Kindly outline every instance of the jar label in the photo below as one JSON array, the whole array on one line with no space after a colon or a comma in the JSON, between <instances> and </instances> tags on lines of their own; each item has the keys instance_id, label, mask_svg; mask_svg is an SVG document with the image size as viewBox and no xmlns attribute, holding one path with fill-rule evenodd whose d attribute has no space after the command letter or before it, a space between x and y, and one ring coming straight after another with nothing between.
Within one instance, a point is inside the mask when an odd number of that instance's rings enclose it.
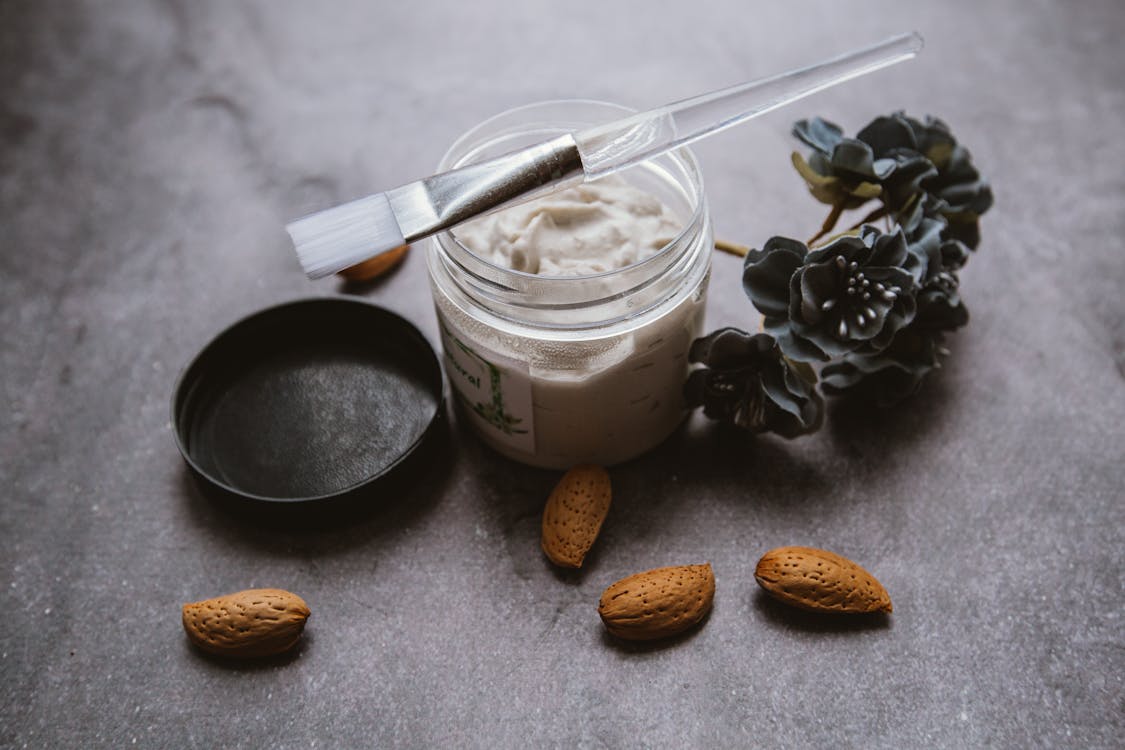
<instances>
[{"instance_id":1,"label":"jar label","mask_svg":"<svg viewBox=\"0 0 1125 750\"><path fill-rule=\"evenodd\" d=\"M441 331L444 359L447 375L453 388L465 407L464 413L468 414L478 430L505 445L529 453L535 453L535 443L530 379L527 365L513 360L501 362L498 357L487 358L463 341L465 337L454 329L446 318L439 313L438 318Z\"/></svg>"}]
</instances>

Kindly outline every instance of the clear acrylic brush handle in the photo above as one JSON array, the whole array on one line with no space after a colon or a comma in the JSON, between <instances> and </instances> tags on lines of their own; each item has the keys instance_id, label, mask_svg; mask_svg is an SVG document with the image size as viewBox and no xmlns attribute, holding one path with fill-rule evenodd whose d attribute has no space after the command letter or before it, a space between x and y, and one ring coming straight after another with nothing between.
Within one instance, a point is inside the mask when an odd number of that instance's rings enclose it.
<instances>
[{"instance_id":1,"label":"clear acrylic brush handle","mask_svg":"<svg viewBox=\"0 0 1125 750\"><path fill-rule=\"evenodd\" d=\"M610 174L738 124L821 90L911 58L923 47L922 37L916 32L897 36L866 48L820 63L789 72L686 99L574 134L586 179L590 180Z\"/></svg>"},{"instance_id":2,"label":"clear acrylic brush handle","mask_svg":"<svg viewBox=\"0 0 1125 750\"><path fill-rule=\"evenodd\" d=\"M577 184L605 176L735 125L819 91L913 57L922 47L922 37L913 32L809 67L697 96L575 133L571 133L484 161L470 164L302 218L288 225L303 267L312 279L344 269L387 250L451 229L468 219Z\"/></svg>"}]
</instances>

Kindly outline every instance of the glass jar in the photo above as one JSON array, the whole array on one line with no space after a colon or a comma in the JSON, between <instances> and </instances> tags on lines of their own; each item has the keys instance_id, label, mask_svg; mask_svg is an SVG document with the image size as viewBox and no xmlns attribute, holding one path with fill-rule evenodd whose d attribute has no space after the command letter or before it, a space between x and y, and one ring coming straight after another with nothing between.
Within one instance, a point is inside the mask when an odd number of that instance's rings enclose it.
<instances>
[{"instance_id":1,"label":"glass jar","mask_svg":"<svg viewBox=\"0 0 1125 750\"><path fill-rule=\"evenodd\" d=\"M687 415L681 392L689 369L687 356L691 341L701 335L713 237L701 176L695 157L685 148L620 173L626 181L654 195L683 223L679 235L653 255L624 268L585 276L549 277L516 271L484 261L456 239L456 230L434 236L425 253L443 345L443 363L460 407L459 415L493 448L512 459L534 466L562 469L583 463L610 465L638 456L663 441ZM456 168L631 113L626 107L594 101L570 100L533 104L505 112L478 125L455 142L439 164L439 172Z\"/></svg>"}]
</instances>

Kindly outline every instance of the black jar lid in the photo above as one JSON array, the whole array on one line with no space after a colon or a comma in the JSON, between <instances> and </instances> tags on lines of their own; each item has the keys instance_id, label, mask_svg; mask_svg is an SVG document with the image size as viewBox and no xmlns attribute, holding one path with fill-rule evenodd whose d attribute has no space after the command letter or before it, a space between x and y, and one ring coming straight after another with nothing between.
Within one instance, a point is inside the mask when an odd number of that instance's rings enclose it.
<instances>
[{"instance_id":1,"label":"black jar lid","mask_svg":"<svg viewBox=\"0 0 1125 750\"><path fill-rule=\"evenodd\" d=\"M283 517L324 517L381 504L411 474L445 422L442 373L436 353L416 327L395 313L355 298L337 297L296 300L249 315L220 333L187 365L175 388L172 409L174 431L179 450L204 489L234 509Z\"/></svg>"}]
</instances>

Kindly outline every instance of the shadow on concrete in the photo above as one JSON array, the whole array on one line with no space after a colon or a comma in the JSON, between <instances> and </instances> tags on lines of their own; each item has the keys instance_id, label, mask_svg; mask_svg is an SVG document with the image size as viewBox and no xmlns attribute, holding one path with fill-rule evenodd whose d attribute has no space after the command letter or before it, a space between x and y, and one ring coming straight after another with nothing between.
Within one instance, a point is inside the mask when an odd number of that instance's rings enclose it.
<instances>
[{"instance_id":1,"label":"shadow on concrete","mask_svg":"<svg viewBox=\"0 0 1125 750\"><path fill-rule=\"evenodd\" d=\"M955 379L955 363L947 367L931 371L921 384L918 391L892 406L880 407L869 399L858 395L826 398L826 416L824 428L834 447L844 456L853 460L867 459L884 461L905 453L916 451L916 446L932 432L939 431L948 418L956 395L952 383Z\"/></svg>"}]
</instances>

